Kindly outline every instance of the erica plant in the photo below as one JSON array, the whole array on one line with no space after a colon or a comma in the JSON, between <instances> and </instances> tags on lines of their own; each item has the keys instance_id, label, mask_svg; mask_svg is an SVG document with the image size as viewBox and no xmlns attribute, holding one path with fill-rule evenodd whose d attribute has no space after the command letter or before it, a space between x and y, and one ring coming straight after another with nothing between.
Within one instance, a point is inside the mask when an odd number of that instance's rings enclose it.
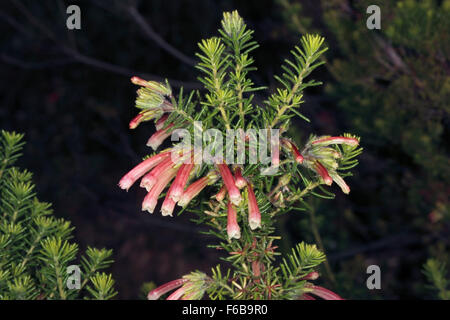
<instances>
[{"instance_id":1,"label":"erica plant","mask_svg":"<svg viewBox=\"0 0 450 320\"><path fill-rule=\"evenodd\" d=\"M266 88L255 87L248 74L255 69L250 53L259 46L252 39L253 31L248 28L236 11L223 14L219 36L203 40L199 45L197 69L202 73L198 80L205 86L203 90L173 92L169 83L159 83L134 77L130 80L139 87L135 106L141 111L130 123L131 130L145 122L152 121L157 129L146 144L156 152L147 156L120 180L119 186L126 191L140 179L140 186L148 191L142 203L142 210L153 213L159 208L162 215L171 216L185 212L196 215L195 222L209 226L209 233L218 239L210 247L223 250L226 267L218 265L208 274L195 270L148 293L148 299L157 299L170 293L166 299L200 299L206 295L213 299L313 299L317 297L324 299L342 299L339 295L312 283L318 278L317 266L325 260L325 255L312 244L299 243L287 257L278 257L274 224L281 215L307 209L305 198L312 196L330 198L333 182L346 194L351 191L344 178L351 174L348 170L357 164L356 156L360 155L359 138L348 134L340 136L313 136L297 145L289 136L291 118L297 116L309 121L299 112L305 88L321 84L313 80L306 80L312 71L323 63L319 58L327 49L322 46L324 39L317 35L306 35L301 38L299 47L292 50L293 59L284 61L282 76L275 76L281 86L259 106L253 100L256 90L260 96ZM157 150L170 137L170 148Z\"/></svg>"}]
</instances>

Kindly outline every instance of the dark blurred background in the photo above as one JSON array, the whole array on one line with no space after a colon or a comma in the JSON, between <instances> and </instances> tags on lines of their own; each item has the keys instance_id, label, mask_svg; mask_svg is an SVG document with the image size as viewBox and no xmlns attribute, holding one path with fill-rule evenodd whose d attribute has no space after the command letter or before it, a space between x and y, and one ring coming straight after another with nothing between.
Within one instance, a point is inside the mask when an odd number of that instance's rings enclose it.
<instances>
[{"instance_id":1,"label":"dark blurred background","mask_svg":"<svg viewBox=\"0 0 450 320\"><path fill-rule=\"evenodd\" d=\"M448 261L450 174L449 170L450 40L450 1L401 1L235 0L70 1L56 0L34 1L1 1L0 10L0 128L25 133L27 143L20 165L32 171L40 200L52 202L56 215L70 220L76 228L76 241L83 247L90 246L114 248L113 275L117 282L118 298L139 298L142 284L152 281L158 285L196 269L207 272L219 262L220 253L205 247L213 240L203 235L187 214L172 219L140 212L143 190L134 187L127 194L117 187L118 180L149 151L145 144L154 127L143 124L131 132L127 123L138 112L133 108L136 88L128 79L134 74L150 80L168 78L173 87L198 88L197 73L193 67L198 41L216 34L223 12L237 9L247 22L260 46L254 53L258 70L253 76L254 83L274 89L273 75L280 72L280 65L303 33L315 32L325 36L329 50L326 55L327 63L311 75L325 84L307 91L302 112L312 120L310 124L299 120L291 130L300 144L311 131L320 134L354 133L360 135L364 152L352 178L347 179L352 191L348 197L338 192L335 200L311 200L313 213L293 213L284 217L278 226L283 238L279 244L283 252L299 241L319 243L329 256L329 265L322 270L322 281L345 297L359 299L433 298L421 271L423 263L429 256ZM372 264L380 265L382 273L382 290L368 290L366 286L366 267ZM368 30L366 9L372 3L381 7L382 30ZM75 3L81 7L81 30L68 30L66 7Z\"/></svg>"}]
</instances>

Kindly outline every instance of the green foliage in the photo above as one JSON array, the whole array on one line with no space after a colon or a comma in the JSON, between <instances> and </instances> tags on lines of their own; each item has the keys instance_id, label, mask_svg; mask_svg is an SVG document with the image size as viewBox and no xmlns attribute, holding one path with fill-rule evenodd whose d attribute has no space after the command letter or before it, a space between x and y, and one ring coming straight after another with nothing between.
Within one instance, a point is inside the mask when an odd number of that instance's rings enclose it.
<instances>
[{"instance_id":1,"label":"green foliage","mask_svg":"<svg viewBox=\"0 0 450 320\"><path fill-rule=\"evenodd\" d=\"M116 293L113 288L114 281L111 276L97 271L107 268L112 262L111 258L112 250L87 248L86 253L81 258L81 286L79 290L68 288L67 283L71 274L67 270L68 266L77 264L78 244L69 242L72 237L73 228L68 221L53 216L50 204L38 200L34 191L34 186L31 173L13 166L18 157L24 144L23 135L12 132L1 131L0 142L0 188L1 192L0 207L1 216L0 229L0 299L78 299L82 298L111 299Z\"/></svg>"},{"instance_id":2,"label":"green foliage","mask_svg":"<svg viewBox=\"0 0 450 320\"><path fill-rule=\"evenodd\" d=\"M443 300L450 300L450 290L449 283L447 279L448 275L448 271L446 267L446 264L436 259L429 258L423 267L423 272L426 276L428 280L431 285L431 288L437 291L439 298Z\"/></svg>"}]
</instances>

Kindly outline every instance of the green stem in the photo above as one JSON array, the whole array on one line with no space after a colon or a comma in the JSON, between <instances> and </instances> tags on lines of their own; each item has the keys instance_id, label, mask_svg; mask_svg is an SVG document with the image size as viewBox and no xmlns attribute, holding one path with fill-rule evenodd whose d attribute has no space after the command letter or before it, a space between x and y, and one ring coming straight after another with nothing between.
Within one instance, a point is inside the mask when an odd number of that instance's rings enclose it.
<instances>
[{"instance_id":1,"label":"green stem","mask_svg":"<svg viewBox=\"0 0 450 320\"><path fill-rule=\"evenodd\" d=\"M315 211L313 207L309 211L312 230L315 240L319 248L325 255L326 257L326 254L317 224L315 215ZM325 270L330 281L334 284L336 283L336 280L334 275L329 264L328 259L324 260Z\"/></svg>"}]
</instances>

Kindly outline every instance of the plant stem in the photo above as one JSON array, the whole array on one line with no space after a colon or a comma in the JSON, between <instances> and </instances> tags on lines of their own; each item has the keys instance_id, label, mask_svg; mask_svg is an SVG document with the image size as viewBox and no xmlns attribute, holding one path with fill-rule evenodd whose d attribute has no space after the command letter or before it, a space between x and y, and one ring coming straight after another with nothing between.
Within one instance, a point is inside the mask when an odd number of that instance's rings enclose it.
<instances>
[{"instance_id":1,"label":"plant stem","mask_svg":"<svg viewBox=\"0 0 450 320\"><path fill-rule=\"evenodd\" d=\"M309 210L312 230L315 240L319 248L325 255L326 257L326 254L317 224L315 215L315 211L313 207L311 207L311 210ZM330 281L334 284L336 283L336 280L334 275L329 264L328 259L324 260L325 270Z\"/></svg>"}]
</instances>

